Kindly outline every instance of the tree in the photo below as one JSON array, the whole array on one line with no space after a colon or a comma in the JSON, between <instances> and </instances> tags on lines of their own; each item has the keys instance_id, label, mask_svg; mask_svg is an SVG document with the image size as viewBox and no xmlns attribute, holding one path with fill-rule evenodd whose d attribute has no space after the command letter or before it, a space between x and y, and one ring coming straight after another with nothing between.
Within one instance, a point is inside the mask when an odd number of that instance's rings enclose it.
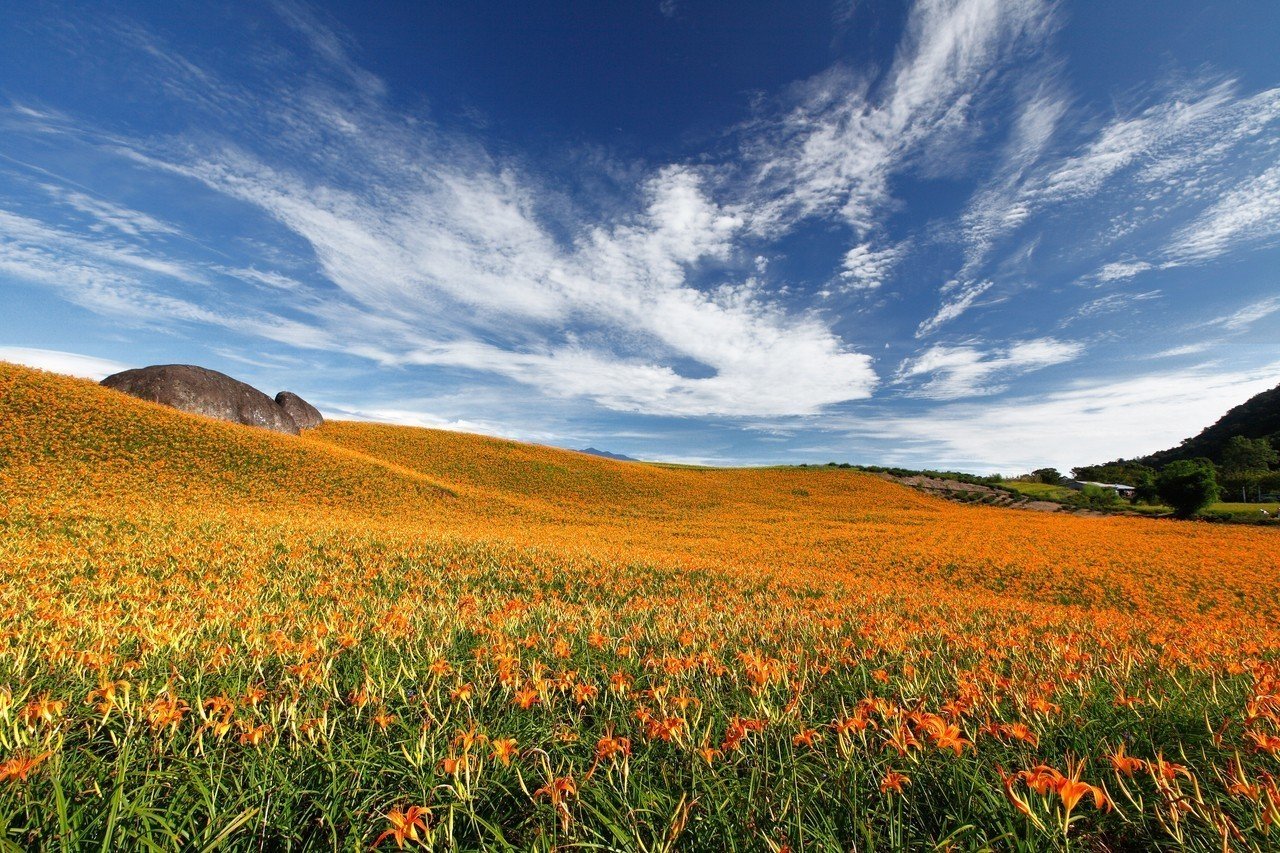
<instances>
[{"instance_id":1,"label":"tree","mask_svg":"<svg viewBox=\"0 0 1280 853\"><path fill-rule=\"evenodd\" d=\"M1063 481L1063 477L1057 469L1051 467L1038 469L1031 473L1039 482L1051 485L1061 485Z\"/></svg>"},{"instance_id":2,"label":"tree","mask_svg":"<svg viewBox=\"0 0 1280 853\"><path fill-rule=\"evenodd\" d=\"M1201 458L1171 462L1161 470L1156 481L1157 492L1162 501L1173 509L1177 516L1187 518L1217 499L1219 493L1214 466L1210 460Z\"/></svg>"},{"instance_id":3,"label":"tree","mask_svg":"<svg viewBox=\"0 0 1280 853\"><path fill-rule=\"evenodd\" d=\"M1243 474L1264 473L1273 465L1280 461L1280 456L1267 438L1251 439L1242 436L1233 436L1224 447L1222 465L1224 472L1236 476Z\"/></svg>"},{"instance_id":4,"label":"tree","mask_svg":"<svg viewBox=\"0 0 1280 853\"><path fill-rule=\"evenodd\" d=\"M1133 490L1132 503L1139 503L1154 504L1160 499L1156 484L1156 477L1153 471L1148 470L1137 473L1132 479Z\"/></svg>"},{"instance_id":5,"label":"tree","mask_svg":"<svg viewBox=\"0 0 1280 853\"><path fill-rule=\"evenodd\" d=\"M1240 493L1242 500L1246 500L1249 492L1259 488L1260 481L1269 473L1270 467L1280 459L1280 455L1266 438L1251 439L1241 436L1233 436L1224 446L1222 461L1222 477L1223 485L1231 494Z\"/></svg>"},{"instance_id":6,"label":"tree","mask_svg":"<svg viewBox=\"0 0 1280 853\"><path fill-rule=\"evenodd\" d=\"M1145 474L1154 476L1156 470L1139 462L1121 460L1117 461L1095 466L1081 466L1072 469L1074 477L1078 480L1132 485L1136 487L1138 482Z\"/></svg>"}]
</instances>

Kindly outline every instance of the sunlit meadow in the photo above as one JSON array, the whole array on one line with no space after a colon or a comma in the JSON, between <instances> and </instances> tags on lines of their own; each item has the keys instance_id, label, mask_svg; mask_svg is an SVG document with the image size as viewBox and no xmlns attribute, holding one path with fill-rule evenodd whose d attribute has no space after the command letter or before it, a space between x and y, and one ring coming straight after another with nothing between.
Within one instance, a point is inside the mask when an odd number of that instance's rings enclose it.
<instances>
[{"instance_id":1,"label":"sunlit meadow","mask_svg":"<svg viewBox=\"0 0 1280 853\"><path fill-rule=\"evenodd\" d=\"M1275 849L1280 823L1280 562L1271 530L1133 518L1082 518L945 503L862 473L821 469L716 470L631 464L455 433L335 421L298 439L192 417L56 375L0 364L0 844L7 849L398 849L836 850Z\"/></svg>"}]
</instances>

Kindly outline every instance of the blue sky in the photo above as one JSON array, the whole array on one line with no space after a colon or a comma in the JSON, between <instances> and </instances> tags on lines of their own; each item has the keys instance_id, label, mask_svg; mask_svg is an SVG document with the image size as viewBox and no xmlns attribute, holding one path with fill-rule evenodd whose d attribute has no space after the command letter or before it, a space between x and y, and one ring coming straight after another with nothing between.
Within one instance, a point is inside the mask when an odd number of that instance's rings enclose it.
<instances>
[{"instance_id":1,"label":"blue sky","mask_svg":"<svg viewBox=\"0 0 1280 853\"><path fill-rule=\"evenodd\" d=\"M0 358L91 376L151 363L197 363L225 371L267 390L294 389L330 415L471 430L570 447L591 445L650 459L728 464L846 461L1017 473L1046 463L1064 467L1160 449L1196 432L1230 407L1280 380L1280 5L1261 2L949 0L759 3L245 3L18 3L0 8Z\"/></svg>"}]
</instances>

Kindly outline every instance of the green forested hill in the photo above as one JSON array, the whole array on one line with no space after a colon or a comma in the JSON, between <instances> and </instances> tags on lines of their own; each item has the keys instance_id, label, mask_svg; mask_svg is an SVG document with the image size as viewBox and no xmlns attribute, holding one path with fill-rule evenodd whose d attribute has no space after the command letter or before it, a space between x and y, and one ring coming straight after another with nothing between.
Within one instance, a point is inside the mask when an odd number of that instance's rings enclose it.
<instances>
[{"instance_id":1,"label":"green forested hill","mask_svg":"<svg viewBox=\"0 0 1280 853\"><path fill-rule=\"evenodd\" d=\"M1220 465L1223 460L1223 449L1234 435L1249 438L1270 438L1273 444L1280 448L1280 386L1258 394L1227 412L1217 421L1193 437L1186 439L1178 446L1133 459L1076 468L1077 475L1091 480L1104 475L1119 477L1115 469L1127 466L1142 465L1159 468L1175 460L1206 457Z\"/></svg>"},{"instance_id":2,"label":"green forested hill","mask_svg":"<svg viewBox=\"0 0 1280 853\"><path fill-rule=\"evenodd\" d=\"M1146 464L1158 467L1178 459L1206 457L1217 463L1222 462L1222 451L1227 441L1234 436L1242 436L1248 438L1266 438L1280 433L1280 386L1259 394L1231 409L1216 422L1194 437L1186 439L1177 447L1154 453L1140 460Z\"/></svg>"}]
</instances>

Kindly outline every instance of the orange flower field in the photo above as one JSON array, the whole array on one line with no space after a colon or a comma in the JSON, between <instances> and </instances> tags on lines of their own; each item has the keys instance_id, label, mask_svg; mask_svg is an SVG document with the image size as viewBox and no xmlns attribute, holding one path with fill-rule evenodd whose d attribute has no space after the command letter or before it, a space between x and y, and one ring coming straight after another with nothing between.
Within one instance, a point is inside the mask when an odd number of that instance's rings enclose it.
<instances>
[{"instance_id":1,"label":"orange flower field","mask_svg":"<svg viewBox=\"0 0 1280 853\"><path fill-rule=\"evenodd\" d=\"M707 469L627 463L465 434L339 421L297 438L196 418L63 377L0 363L0 845L7 849L260 849L313 848L827 850L1275 849L1280 846L1280 565L1274 530L1193 522L1058 515L946 503L868 474L835 469Z\"/></svg>"}]
</instances>

